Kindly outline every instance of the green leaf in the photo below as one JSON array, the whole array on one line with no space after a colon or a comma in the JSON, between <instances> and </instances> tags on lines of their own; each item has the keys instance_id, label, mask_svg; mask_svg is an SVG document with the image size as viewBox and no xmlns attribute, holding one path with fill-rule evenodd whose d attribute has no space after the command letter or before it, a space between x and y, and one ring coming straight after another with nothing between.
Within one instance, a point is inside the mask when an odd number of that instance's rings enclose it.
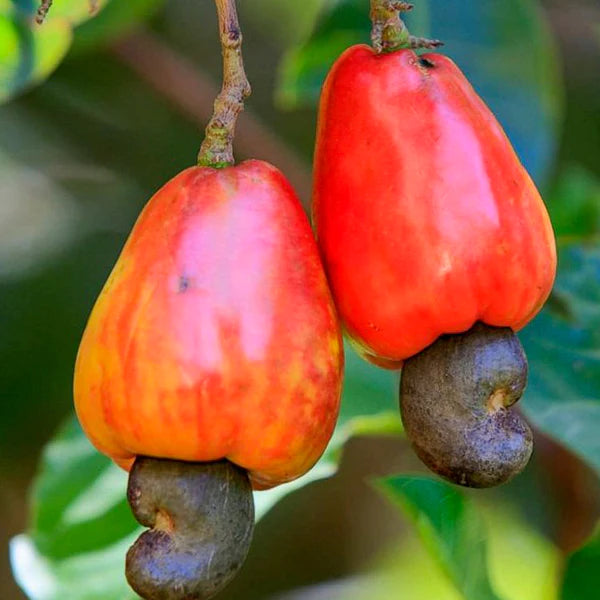
<instances>
[{"instance_id":1,"label":"green leaf","mask_svg":"<svg viewBox=\"0 0 600 600\"><path fill-rule=\"evenodd\" d=\"M441 481L423 477L398 476L381 479L376 484L379 490L393 502L399 505L411 522L415 525L423 543L462 594L466 600L499 600L494 592L488 579L487 564L486 534L483 521L474 506L452 486Z\"/></svg>"},{"instance_id":2,"label":"green leaf","mask_svg":"<svg viewBox=\"0 0 600 600\"><path fill-rule=\"evenodd\" d=\"M53 3L45 19L45 24L57 20L63 20L75 26L93 17L92 4L91 0L56 0ZM16 11L31 20L35 15L40 2L39 0L0 0L0 8L4 5L12 3ZM110 0L96 0L96 7L99 12Z\"/></svg>"},{"instance_id":3,"label":"green leaf","mask_svg":"<svg viewBox=\"0 0 600 600\"><path fill-rule=\"evenodd\" d=\"M31 528L28 534L16 537L11 544L11 560L16 579L29 597L35 600L58 600L66 597L72 600L121 599L126 588L123 572L123 563L126 550L140 530L130 512L126 499L127 475L107 458L97 452L86 439L76 420L73 416L46 447L32 491ZM255 493L256 516L259 520L271 507L288 494L312 482L335 474L343 446L350 436L381 434L396 435L402 431L395 395L397 376L366 364L351 351L347 349L347 370L341 415L335 434L324 456L309 473L295 481L264 492ZM103 564L102 576L88 582L95 561ZM109 583L106 595L102 595L102 579Z\"/></svg>"},{"instance_id":4,"label":"green leaf","mask_svg":"<svg viewBox=\"0 0 600 600\"><path fill-rule=\"evenodd\" d=\"M32 492L31 534L16 537L11 543L11 558L15 578L29 597L38 600L58 600L62 598L89 600L136 598L135 594L129 593L124 577L124 556L128 547L139 533L140 528L132 516L125 498L127 479L126 474L90 445L73 417L46 447Z\"/></svg>"},{"instance_id":5,"label":"green leaf","mask_svg":"<svg viewBox=\"0 0 600 600\"><path fill-rule=\"evenodd\" d=\"M600 246L571 246L561 249L559 257L559 272L551 299L538 317L519 334L527 354L530 368L529 383L521 404L526 415L538 428L560 441L587 462L600 473L600 353Z\"/></svg>"},{"instance_id":6,"label":"green leaf","mask_svg":"<svg viewBox=\"0 0 600 600\"><path fill-rule=\"evenodd\" d=\"M472 569L472 563L485 563L485 570L476 567L480 577L489 576L489 584L484 583L481 596L475 590L470 597L456 583L441 560L435 544L428 553L425 544L419 542L411 531L404 531L379 559L374 569L364 576L348 581L348 588L338 595L322 596L338 600L388 600L394 597L416 600L482 600L489 597L489 587L503 600L557 600L562 561L561 552L513 508L498 499L497 494L492 502L480 503L482 491L477 492L468 501L451 486L450 492L460 496L458 504L467 503L470 518L474 514L479 524L477 528L479 534L469 549L471 553L481 553L477 560L468 555L465 562L455 565L460 569ZM383 492L402 510L406 500L402 491L399 496L391 480L392 488ZM451 555L455 562L465 552L461 547L461 552ZM414 485L424 480L419 478ZM421 527L417 526L419 536Z\"/></svg>"},{"instance_id":7,"label":"green leaf","mask_svg":"<svg viewBox=\"0 0 600 600\"><path fill-rule=\"evenodd\" d=\"M562 557L560 551L513 508L500 501L496 495L495 501L486 503L467 501L480 523L479 531L482 536L469 548L471 552L483 551L487 556L487 570L490 585L496 595L505 600L557 600L559 582L562 569ZM389 600L393 598L409 598L413 600L469 600L469 596L456 586L439 559L437 551L428 552L412 530L402 532L376 561L366 573L325 583L283 596L280 600L308 600L318 598L330 600ZM391 500L399 506L403 506L404 498L402 492L399 497L394 490ZM473 595L474 600L482 600L489 597L489 591L485 585L483 595ZM468 563L461 566L467 569L472 566ZM481 492L477 492L475 497L481 499ZM387 490L383 493L390 497Z\"/></svg>"},{"instance_id":8,"label":"green leaf","mask_svg":"<svg viewBox=\"0 0 600 600\"><path fill-rule=\"evenodd\" d=\"M513 507L499 500L498 496L491 496L492 500L485 501L485 492L475 492L472 497L477 500L477 507L485 523L487 535L488 569L492 586L496 593L504 600L557 600L563 564L563 556L560 550Z\"/></svg>"},{"instance_id":9,"label":"green leaf","mask_svg":"<svg viewBox=\"0 0 600 600\"><path fill-rule=\"evenodd\" d=\"M336 59L348 46L359 43L368 43L370 38L370 27L368 3L357 0L339 0L326 3L315 29L307 41L299 46L290 48L283 58L280 70L276 99L280 107L289 109L304 106L315 106L318 100L322 84L330 68Z\"/></svg>"},{"instance_id":10,"label":"green leaf","mask_svg":"<svg viewBox=\"0 0 600 600\"><path fill-rule=\"evenodd\" d=\"M43 24L39 26L34 19L38 3L30 0L0 0L0 104L47 78L63 60L73 40L73 28L82 25L76 41L77 51L86 50L98 43L112 39L155 11L163 0L98 0L99 17L93 20L89 0L66 0L54 2Z\"/></svg>"},{"instance_id":11,"label":"green leaf","mask_svg":"<svg viewBox=\"0 0 600 600\"><path fill-rule=\"evenodd\" d=\"M55 20L41 27L31 25L26 18L16 13L4 11L0 9L0 103L30 86L43 80L54 70L66 54L72 39L72 32L70 26L64 20Z\"/></svg>"},{"instance_id":12,"label":"green leaf","mask_svg":"<svg viewBox=\"0 0 600 600\"><path fill-rule=\"evenodd\" d=\"M125 473L96 451L87 441L75 419L71 419L45 450L40 467L40 474L35 483L32 494L33 517L32 526L32 537L37 547L49 558L58 559L99 549L112 544L117 540L130 535L138 527L130 512L125 496L127 482Z\"/></svg>"},{"instance_id":13,"label":"green leaf","mask_svg":"<svg viewBox=\"0 0 600 600\"><path fill-rule=\"evenodd\" d=\"M556 184L546 200L547 206L551 216L555 233L559 244L572 243L576 241L587 241L598 238L600 231L600 180L591 173L578 166L569 166L560 175Z\"/></svg>"},{"instance_id":14,"label":"green leaf","mask_svg":"<svg viewBox=\"0 0 600 600\"><path fill-rule=\"evenodd\" d=\"M249 22L255 27L269 31L269 42L275 41L284 47L288 47L292 43L296 43L305 38L314 24L315 19L322 5L325 0L305 0L301 2L283 2L279 0L253 0L252 4L240 2L238 8L241 20L245 23Z\"/></svg>"},{"instance_id":15,"label":"green leaf","mask_svg":"<svg viewBox=\"0 0 600 600\"><path fill-rule=\"evenodd\" d=\"M352 30L347 31L341 30L332 32L326 36L315 38L309 45L290 49L284 56L281 63L276 99L278 106L284 109L290 109L303 106L316 104L319 96L321 87L327 72L333 61L324 62L323 57L337 57L347 48L352 45L363 42L362 36L359 32Z\"/></svg>"},{"instance_id":16,"label":"green leaf","mask_svg":"<svg viewBox=\"0 0 600 600\"><path fill-rule=\"evenodd\" d=\"M544 181L555 154L557 125L560 117L562 98L559 83L559 71L552 39L538 3L530 0L510 0L500 3L489 0L472 3L466 11L463 0L421 0L405 18L412 34L439 38L446 42L442 52L453 58L499 119L528 170L539 181ZM316 105L322 83L332 64L347 46L357 43L369 43L370 25L367 0L338 0L326 4L316 27L307 41L289 50L282 60L276 97L280 106L288 109Z\"/></svg>"},{"instance_id":17,"label":"green leaf","mask_svg":"<svg viewBox=\"0 0 600 600\"><path fill-rule=\"evenodd\" d=\"M569 556L567 560L561 595L562 600L596 600L600 586L600 524L592 536L584 546Z\"/></svg>"},{"instance_id":18,"label":"green leaf","mask_svg":"<svg viewBox=\"0 0 600 600\"><path fill-rule=\"evenodd\" d=\"M41 600L133 600L139 598L128 586L124 576L124 559L127 549L137 537L137 533L99 551L76 555L62 561L51 561L39 551L29 536L21 534L10 541L10 553L15 579L30 599Z\"/></svg>"}]
</instances>

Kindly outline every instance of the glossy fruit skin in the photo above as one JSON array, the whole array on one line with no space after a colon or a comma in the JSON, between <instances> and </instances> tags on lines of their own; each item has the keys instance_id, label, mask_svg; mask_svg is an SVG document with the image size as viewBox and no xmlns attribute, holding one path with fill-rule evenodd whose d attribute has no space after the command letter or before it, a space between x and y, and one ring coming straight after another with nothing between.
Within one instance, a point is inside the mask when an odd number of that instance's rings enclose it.
<instances>
[{"instance_id":1,"label":"glossy fruit skin","mask_svg":"<svg viewBox=\"0 0 600 600\"><path fill-rule=\"evenodd\" d=\"M76 411L84 430L95 446L127 470L136 455L192 461L212 461L226 458L248 471L254 488L267 488L300 476L318 460L332 434L339 407L343 361L340 327L309 223L291 186L276 168L264 162L253 160L229 168L192 167L180 173L159 190L144 208L92 312L80 345L75 371L74 392Z\"/></svg>"},{"instance_id":2,"label":"glossy fruit skin","mask_svg":"<svg viewBox=\"0 0 600 600\"><path fill-rule=\"evenodd\" d=\"M544 203L498 122L451 59L438 54L427 54L420 58L410 49L377 55L367 46L352 46L338 60L327 77L321 98L315 160L313 221L336 304L347 333L364 357L381 366L398 369L405 359L418 353L441 335L466 331L477 321L518 330L536 315L549 295L555 277L556 255L553 231Z\"/></svg>"}]
</instances>

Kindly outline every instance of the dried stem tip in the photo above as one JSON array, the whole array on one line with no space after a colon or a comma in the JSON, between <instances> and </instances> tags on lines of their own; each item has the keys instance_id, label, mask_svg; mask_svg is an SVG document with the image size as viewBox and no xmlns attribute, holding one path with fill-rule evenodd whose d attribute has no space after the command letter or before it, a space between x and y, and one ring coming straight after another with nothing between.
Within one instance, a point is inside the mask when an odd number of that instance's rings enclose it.
<instances>
[{"instance_id":1,"label":"dried stem tip","mask_svg":"<svg viewBox=\"0 0 600 600\"><path fill-rule=\"evenodd\" d=\"M218 168L234 164L233 149L233 142L235 127L239 113L243 110L245 98L252 92L244 68L241 49L242 43L242 35L236 9L235 0L215 0L218 15L223 61L223 84L222 89L215 101L213 115L206 129L205 136L198 157L198 164L202 166L209 166Z\"/></svg>"},{"instance_id":2,"label":"dried stem tip","mask_svg":"<svg viewBox=\"0 0 600 600\"><path fill-rule=\"evenodd\" d=\"M371 0L371 19L373 24L371 38L373 47L377 53L390 52L404 48L433 48L443 45L441 41L411 36L399 13L411 11L414 6L410 3L393 0Z\"/></svg>"},{"instance_id":3,"label":"dried stem tip","mask_svg":"<svg viewBox=\"0 0 600 600\"><path fill-rule=\"evenodd\" d=\"M38 24L42 24L44 21L48 12L52 6L53 0L42 0L37 10L35 19Z\"/></svg>"},{"instance_id":4,"label":"dried stem tip","mask_svg":"<svg viewBox=\"0 0 600 600\"><path fill-rule=\"evenodd\" d=\"M41 0L40 4L37 10L35 19L38 24L42 24L44 21L53 3L53 0ZM89 0L89 11L91 15L95 15L98 11L98 0Z\"/></svg>"}]
</instances>

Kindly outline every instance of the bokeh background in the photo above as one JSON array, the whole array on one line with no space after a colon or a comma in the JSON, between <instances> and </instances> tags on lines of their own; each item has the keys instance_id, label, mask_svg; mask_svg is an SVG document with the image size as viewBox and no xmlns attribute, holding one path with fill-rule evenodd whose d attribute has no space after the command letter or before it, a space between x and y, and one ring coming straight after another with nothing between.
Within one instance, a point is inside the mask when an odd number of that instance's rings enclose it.
<instances>
[{"instance_id":1,"label":"bokeh background","mask_svg":"<svg viewBox=\"0 0 600 600\"><path fill-rule=\"evenodd\" d=\"M425 526L420 502L382 489L381 476L424 472L394 422L396 376L366 366L349 353L343 427L318 476L340 460L337 475L309 483L280 501L261 519L247 565L221 599L390 598L406 593L411 599L496 598L532 600L597 598L600 557L598 539L572 555L591 536L600 513L600 311L600 5L597 0L419 1L408 21L413 33L445 39L445 51L457 61L498 116L546 198L558 234L562 272L548 310L522 336L533 357L531 393L523 410L537 428L537 451L527 472L502 490L462 494L444 518L458 526L452 533L458 555L466 543L474 556L487 551L487 568L472 564L472 557L443 558L451 544L442 527ZM0 129L0 599L14 600L26 597L14 581L9 562L9 540L26 530L64 587L57 596L45 591L40 559L17 552L20 579L33 599L125 598L110 563L91 557L83 569L61 561L105 548L135 529L123 504L109 500L93 526L68 529L64 519L66 500L93 488L106 500L105 487L92 488L106 465L81 447L80 434L69 421L72 410L71 381L76 349L89 311L140 209L159 185L193 162L219 86L221 65L213 3L209 0L109 0L96 18L76 25L70 47L69 7L86 14L85 0L54 3L45 40L32 38L21 16L34 10L35 1L0 0ZM244 55L253 93L239 124L237 158L256 157L272 161L289 176L308 209L316 113L315 104L322 78L332 59L349 44L368 40L368 1L322 1L241 0L238 4L244 33ZM46 459L33 504L28 493L44 446L67 421L68 425ZM469 584L464 573L480 573L492 583ZM124 482L116 476L107 488L120 490ZM54 72L48 73L62 52L67 55ZM46 81L20 89L30 78L42 79ZM104 595L97 578L107 581Z\"/></svg>"}]
</instances>

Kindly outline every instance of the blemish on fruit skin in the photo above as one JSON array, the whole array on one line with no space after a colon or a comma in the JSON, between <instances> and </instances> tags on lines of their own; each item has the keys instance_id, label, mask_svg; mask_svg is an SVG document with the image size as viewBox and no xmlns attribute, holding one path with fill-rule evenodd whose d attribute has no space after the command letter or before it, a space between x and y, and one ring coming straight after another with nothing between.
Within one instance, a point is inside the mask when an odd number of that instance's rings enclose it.
<instances>
[{"instance_id":1,"label":"blemish on fruit skin","mask_svg":"<svg viewBox=\"0 0 600 600\"><path fill-rule=\"evenodd\" d=\"M426 58L422 57L421 56L418 60L419 67L420 66L428 69L436 67L435 66L435 64L430 60Z\"/></svg>"},{"instance_id":2,"label":"blemish on fruit skin","mask_svg":"<svg viewBox=\"0 0 600 600\"><path fill-rule=\"evenodd\" d=\"M184 276L180 276L178 284L178 293L182 293L186 292L189 288L191 284L190 280L188 277Z\"/></svg>"}]
</instances>

